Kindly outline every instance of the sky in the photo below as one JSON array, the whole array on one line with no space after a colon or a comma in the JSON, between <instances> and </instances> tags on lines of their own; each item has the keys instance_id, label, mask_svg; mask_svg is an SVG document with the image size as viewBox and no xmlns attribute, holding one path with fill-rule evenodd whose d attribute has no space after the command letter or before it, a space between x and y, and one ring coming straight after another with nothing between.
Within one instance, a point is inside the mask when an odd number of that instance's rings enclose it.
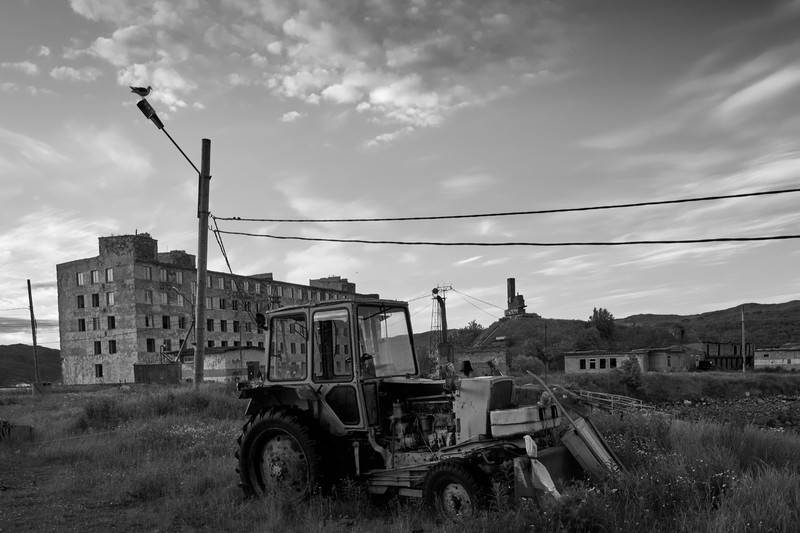
<instances>
[{"instance_id":1,"label":"sky","mask_svg":"<svg viewBox=\"0 0 800 533\"><path fill-rule=\"evenodd\" d=\"M409 301L416 331L427 331L432 323L431 289L447 286L448 326L458 329L473 320L486 327L504 314L507 278L513 278L530 311L547 318L587 319L598 306L620 318L641 313L696 314L751 302L778 303L800 298L800 240L611 246L438 246L307 241L263 236L449 243L563 243L800 235L798 193L670 205L553 214L412 221L309 223L266 222L262 219L429 217L613 205L798 188L800 178L800 0L487 0L479 2L462 0L213 0L16 0L0 6L0 344L32 343L26 279L31 281L39 344L58 349L56 264L98 255L98 237L149 232L164 250L197 251L197 173L163 133L142 115L128 86L153 86L148 99L169 133L199 168L202 138L211 139L210 211L214 217L259 219L253 222L214 219L220 230L257 236L220 235L234 274L272 272L276 280L298 283L334 274L350 279L360 292ZM209 249L209 269L228 272L228 266L212 234Z\"/></svg>"}]
</instances>

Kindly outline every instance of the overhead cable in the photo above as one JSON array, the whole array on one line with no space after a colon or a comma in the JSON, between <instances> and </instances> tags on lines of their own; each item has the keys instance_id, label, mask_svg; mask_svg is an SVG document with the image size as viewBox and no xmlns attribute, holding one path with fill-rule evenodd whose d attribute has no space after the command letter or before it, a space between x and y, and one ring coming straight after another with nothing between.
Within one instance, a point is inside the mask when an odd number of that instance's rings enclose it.
<instances>
[{"instance_id":1,"label":"overhead cable","mask_svg":"<svg viewBox=\"0 0 800 533\"><path fill-rule=\"evenodd\" d=\"M661 240L609 241L542 242L442 242L420 241L406 241L328 238L292 236L227 231L216 229L215 233L282 240L293 240L319 242L326 242L415 246L446 246L505 247L509 246L530 247L602 246L652 245L665 244L686 244L769 241L800 239L800 235L783 235L752 237L734 237L691 239Z\"/></svg>"},{"instance_id":2,"label":"overhead cable","mask_svg":"<svg viewBox=\"0 0 800 533\"><path fill-rule=\"evenodd\" d=\"M351 222L383 222L406 221L439 220L514 216L548 214L590 211L665 205L741 198L792 193L800 192L799 188L724 195L688 198L658 201L616 204L571 208L564 208L490 213L405 217L371 218L311 219L281 219L230 217L213 217L219 220L243 222L316 223Z\"/></svg>"}]
</instances>

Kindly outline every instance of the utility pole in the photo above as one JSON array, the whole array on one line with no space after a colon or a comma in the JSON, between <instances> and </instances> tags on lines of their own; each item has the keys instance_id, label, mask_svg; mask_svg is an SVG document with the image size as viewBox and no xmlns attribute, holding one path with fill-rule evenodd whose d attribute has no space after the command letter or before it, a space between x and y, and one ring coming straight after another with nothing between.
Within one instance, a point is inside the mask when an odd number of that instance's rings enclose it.
<instances>
[{"instance_id":1,"label":"utility pole","mask_svg":"<svg viewBox=\"0 0 800 533\"><path fill-rule=\"evenodd\" d=\"M34 382L31 389L35 392L36 388L40 382L37 351L36 326L34 312L30 278L27 281L27 286L29 301L33 347L34 375Z\"/></svg>"},{"instance_id":2,"label":"utility pole","mask_svg":"<svg viewBox=\"0 0 800 533\"><path fill-rule=\"evenodd\" d=\"M743 366L742 370L745 374L746 360L746 354L745 347L746 349L745 338L745 333L744 310L744 304L741 307L741 340L742 362Z\"/></svg>"},{"instance_id":3,"label":"utility pole","mask_svg":"<svg viewBox=\"0 0 800 533\"><path fill-rule=\"evenodd\" d=\"M210 192L210 162L211 140L202 138L201 170L199 174L198 209L198 253L197 288L195 316L196 345L195 350L193 388L198 388L203 381L204 375L204 361L206 329L206 294L208 239L209 200Z\"/></svg>"},{"instance_id":4,"label":"utility pole","mask_svg":"<svg viewBox=\"0 0 800 533\"><path fill-rule=\"evenodd\" d=\"M548 379L549 361L547 350L547 321L545 318L544 323L544 346L545 368L545 381L549 380Z\"/></svg>"}]
</instances>

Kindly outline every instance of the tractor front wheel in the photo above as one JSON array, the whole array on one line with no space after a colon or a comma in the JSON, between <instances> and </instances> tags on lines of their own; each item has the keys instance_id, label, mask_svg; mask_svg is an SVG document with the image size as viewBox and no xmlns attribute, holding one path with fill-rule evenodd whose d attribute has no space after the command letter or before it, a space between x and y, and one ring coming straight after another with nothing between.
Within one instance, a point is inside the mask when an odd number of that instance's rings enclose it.
<instances>
[{"instance_id":1,"label":"tractor front wheel","mask_svg":"<svg viewBox=\"0 0 800 533\"><path fill-rule=\"evenodd\" d=\"M424 501L439 515L448 518L468 518L475 515L481 504L483 496L483 488L476 477L465 463L449 460L440 463L431 468L426 478L423 490Z\"/></svg>"},{"instance_id":2,"label":"tractor front wheel","mask_svg":"<svg viewBox=\"0 0 800 533\"><path fill-rule=\"evenodd\" d=\"M309 496L319 484L321 479L321 462L317 449L317 445L307 424L303 422L298 414L283 408L269 408L252 417L244 426L239 440L238 467L242 486L246 493L261 497L270 495L285 503L296 503Z\"/></svg>"}]
</instances>

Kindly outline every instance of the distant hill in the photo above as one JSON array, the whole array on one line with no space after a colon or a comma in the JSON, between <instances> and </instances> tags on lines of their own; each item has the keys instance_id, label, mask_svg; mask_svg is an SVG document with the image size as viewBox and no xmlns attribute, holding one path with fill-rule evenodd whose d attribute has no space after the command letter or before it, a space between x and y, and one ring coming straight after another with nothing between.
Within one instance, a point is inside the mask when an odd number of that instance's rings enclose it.
<instances>
[{"instance_id":1,"label":"distant hill","mask_svg":"<svg viewBox=\"0 0 800 533\"><path fill-rule=\"evenodd\" d=\"M758 348L776 347L786 344L800 344L800 299L788 302L779 304L764 304L748 303L728 309L700 314L683 316L675 315L635 315L616 321L622 327L657 327L669 330L675 335L690 341L704 341L739 342L741 338L742 312L743 307L746 338Z\"/></svg>"},{"instance_id":2,"label":"distant hill","mask_svg":"<svg viewBox=\"0 0 800 533\"><path fill-rule=\"evenodd\" d=\"M484 328L479 335L470 338L470 342L456 347L456 351L469 347L505 347L512 357L519 354L542 356L546 352L554 360L558 360L563 352L594 349L625 350L665 347L678 344L690 344L704 342L741 342L742 305L729 309L693 315L666 315L644 314L614 319L615 333L611 339L603 339L588 321L577 320L547 319L534 315L502 319ZM800 300L780 304L744 304L746 340L758 348L776 347L786 344L800 344ZM417 347L427 350L429 334L423 333L414 337ZM458 340L460 330L450 330L449 337ZM587 319L592 310L587 309Z\"/></svg>"},{"instance_id":3,"label":"distant hill","mask_svg":"<svg viewBox=\"0 0 800 533\"><path fill-rule=\"evenodd\" d=\"M0 345L0 387L12 386L18 383L29 383L33 381L34 377L33 346L21 344L13 345ZM57 383L62 381L61 357L59 350L38 346L37 353L40 381Z\"/></svg>"}]
</instances>

